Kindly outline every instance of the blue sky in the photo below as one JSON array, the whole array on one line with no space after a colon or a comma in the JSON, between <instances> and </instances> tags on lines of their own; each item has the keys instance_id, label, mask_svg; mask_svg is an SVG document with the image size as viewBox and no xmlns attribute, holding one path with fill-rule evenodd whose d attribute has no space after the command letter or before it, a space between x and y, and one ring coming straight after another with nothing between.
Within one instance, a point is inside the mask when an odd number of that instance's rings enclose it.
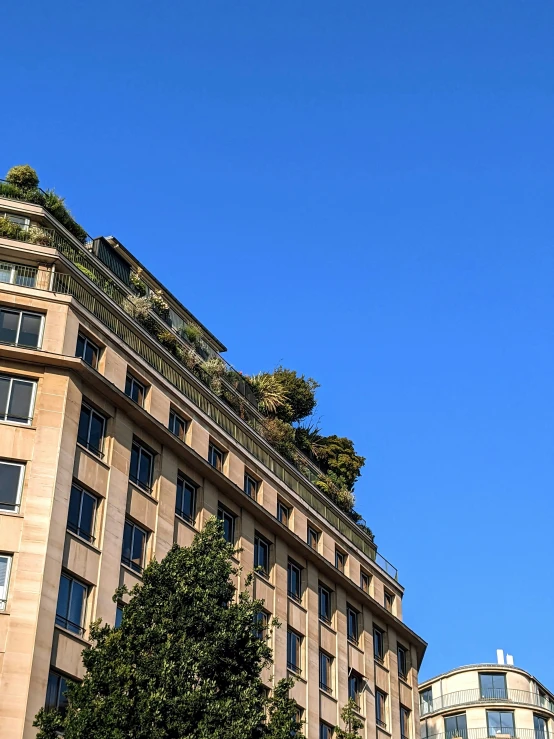
<instances>
[{"instance_id":1,"label":"blue sky","mask_svg":"<svg viewBox=\"0 0 554 739\"><path fill-rule=\"evenodd\" d=\"M405 588L405 620L430 643L421 674L424 678L461 664L494 660L498 646L515 654L515 661L554 689L552 614L554 607L552 531L554 462L553 229L554 4L549 0L293 1L111 2L47 4L26 0L3 7L4 86L0 170L25 161L37 167L43 186L55 186L91 235L115 234L229 347L228 359L248 374L283 363L320 381L318 413L324 432L350 436L368 460L357 489L358 507L374 530L382 553L398 567Z\"/></svg>"}]
</instances>

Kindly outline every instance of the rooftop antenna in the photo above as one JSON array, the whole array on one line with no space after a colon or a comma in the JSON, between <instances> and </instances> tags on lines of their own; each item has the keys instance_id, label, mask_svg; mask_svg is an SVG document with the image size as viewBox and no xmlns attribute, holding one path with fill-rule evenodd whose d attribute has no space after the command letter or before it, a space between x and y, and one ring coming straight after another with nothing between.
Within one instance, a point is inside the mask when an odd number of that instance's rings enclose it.
<instances>
[{"instance_id":1,"label":"rooftop antenna","mask_svg":"<svg viewBox=\"0 0 554 739\"><path fill-rule=\"evenodd\" d=\"M502 665L504 665L504 652L501 648L496 650L497 656L497 664Z\"/></svg>"}]
</instances>

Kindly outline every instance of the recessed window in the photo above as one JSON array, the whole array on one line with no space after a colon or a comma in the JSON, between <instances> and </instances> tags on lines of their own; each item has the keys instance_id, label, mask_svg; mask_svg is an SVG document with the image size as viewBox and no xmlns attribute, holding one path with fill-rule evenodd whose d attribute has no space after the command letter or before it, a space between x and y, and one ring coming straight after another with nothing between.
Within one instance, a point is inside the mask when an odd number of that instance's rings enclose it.
<instances>
[{"instance_id":1,"label":"recessed window","mask_svg":"<svg viewBox=\"0 0 554 739\"><path fill-rule=\"evenodd\" d=\"M332 739L334 731L333 727L323 722L320 722L319 733L319 739Z\"/></svg>"},{"instance_id":2,"label":"recessed window","mask_svg":"<svg viewBox=\"0 0 554 739\"><path fill-rule=\"evenodd\" d=\"M347 606L347 637L350 642L357 644L359 637L359 613L355 609L350 606Z\"/></svg>"},{"instance_id":3,"label":"recessed window","mask_svg":"<svg viewBox=\"0 0 554 739\"><path fill-rule=\"evenodd\" d=\"M460 737L467 738L467 727L466 714L463 713L452 716L445 717L444 722L446 739L452 739Z\"/></svg>"},{"instance_id":4,"label":"recessed window","mask_svg":"<svg viewBox=\"0 0 554 739\"><path fill-rule=\"evenodd\" d=\"M388 591L386 589L384 592L384 606L386 610L392 613L393 611L394 599L394 595Z\"/></svg>"},{"instance_id":5,"label":"recessed window","mask_svg":"<svg viewBox=\"0 0 554 739\"><path fill-rule=\"evenodd\" d=\"M63 716L66 712L68 704L68 700L66 694L68 686L68 680L60 674L51 670L49 673L47 687L45 706L45 710L58 710Z\"/></svg>"},{"instance_id":6,"label":"recessed window","mask_svg":"<svg viewBox=\"0 0 554 739\"><path fill-rule=\"evenodd\" d=\"M331 591L323 585L319 585L318 589L319 607L319 618L323 621L329 624L331 623L331 617L332 613L331 608Z\"/></svg>"},{"instance_id":7,"label":"recessed window","mask_svg":"<svg viewBox=\"0 0 554 739\"><path fill-rule=\"evenodd\" d=\"M422 715L432 712L433 708L433 694L432 687L423 690L420 694L420 711Z\"/></svg>"},{"instance_id":8,"label":"recessed window","mask_svg":"<svg viewBox=\"0 0 554 739\"><path fill-rule=\"evenodd\" d=\"M119 628L122 622L124 608L124 604L120 602L117 603L117 604L115 620L115 628Z\"/></svg>"},{"instance_id":9,"label":"recessed window","mask_svg":"<svg viewBox=\"0 0 554 739\"><path fill-rule=\"evenodd\" d=\"M369 574L362 570L361 569L360 576L360 587L365 593L369 594L371 578Z\"/></svg>"},{"instance_id":10,"label":"recessed window","mask_svg":"<svg viewBox=\"0 0 554 739\"><path fill-rule=\"evenodd\" d=\"M236 516L219 504L218 509L218 519L222 521L223 525L223 535L225 540L229 543L234 544L235 542L235 524Z\"/></svg>"},{"instance_id":11,"label":"recessed window","mask_svg":"<svg viewBox=\"0 0 554 739\"><path fill-rule=\"evenodd\" d=\"M508 734L513 737L515 736L514 715L512 711L486 711L487 719L488 736L493 737L497 734Z\"/></svg>"},{"instance_id":12,"label":"recessed window","mask_svg":"<svg viewBox=\"0 0 554 739\"><path fill-rule=\"evenodd\" d=\"M145 386L129 373L126 378L125 389L125 394L141 407L144 405L145 393Z\"/></svg>"},{"instance_id":13,"label":"recessed window","mask_svg":"<svg viewBox=\"0 0 554 739\"><path fill-rule=\"evenodd\" d=\"M56 613L56 624L80 636L84 634L83 622L84 624L86 602L88 591L88 587L79 581L66 574L61 574L60 581Z\"/></svg>"},{"instance_id":14,"label":"recessed window","mask_svg":"<svg viewBox=\"0 0 554 739\"><path fill-rule=\"evenodd\" d=\"M399 644L397 646L398 672L398 673L401 678L406 679L408 675L408 652L406 648Z\"/></svg>"},{"instance_id":15,"label":"recessed window","mask_svg":"<svg viewBox=\"0 0 554 739\"><path fill-rule=\"evenodd\" d=\"M190 524L194 524L196 515L196 497L197 487L183 476L179 475L177 481L176 504L176 514Z\"/></svg>"},{"instance_id":16,"label":"recessed window","mask_svg":"<svg viewBox=\"0 0 554 739\"><path fill-rule=\"evenodd\" d=\"M245 473L244 478L244 490L246 494L250 497L255 500L257 499L258 487L258 481L251 476L247 473Z\"/></svg>"},{"instance_id":17,"label":"recessed window","mask_svg":"<svg viewBox=\"0 0 554 739\"><path fill-rule=\"evenodd\" d=\"M286 526L290 525L289 524L289 518L290 510L287 505L286 505L281 501L277 501L277 520Z\"/></svg>"},{"instance_id":18,"label":"recessed window","mask_svg":"<svg viewBox=\"0 0 554 739\"><path fill-rule=\"evenodd\" d=\"M18 513L20 504L23 484L24 470L24 464L0 461L0 510Z\"/></svg>"},{"instance_id":19,"label":"recessed window","mask_svg":"<svg viewBox=\"0 0 554 739\"><path fill-rule=\"evenodd\" d=\"M96 497L77 485L73 484L71 490L67 526L68 530L80 537L91 543L95 540L94 534L97 503Z\"/></svg>"},{"instance_id":20,"label":"recessed window","mask_svg":"<svg viewBox=\"0 0 554 739\"><path fill-rule=\"evenodd\" d=\"M382 663L384 660L385 651L384 644L384 632L380 629L374 626L373 633L374 657L377 661Z\"/></svg>"},{"instance_id":21,"label":"recessed window","mask_svg":"<svg viewBox=\"0 0 554 739\"><path fill-rule=\"evenodd\" d=\"M402 705L400 707L400 721L401 735L401 739L409 739L410 735L410 715L411 713L409 709Z\"/></svg>"},{"instance_id":22,"label":"recessed window","mask_svg":"<svg viewBox=\"0 0 554 739\"><path fill-rule=\"evenodd\" d=\"M480 691L481 698L495 700L505 700L508 696L506 682L506 675L503 673L479 673Z\"/></svg>"},{"instance_id":23,"label":"recessed window","mask_svg":"<svg viewBox=\"0 0 554 739\"><path fill-rule=\"evenodd\" d=\"M534 727L535 739L548 739L549 736L548 731L548 727L547 720L543 717L534 713L533 717Z\"/></svg>"},{"instance_id":24,"label":"recessed window","mask_svg":"<svg viewBox=\"0 0 554 739\"><path fill-rule=\"evenodd\" d=\"M77 439L78 443L85 447L91 452L99 457L103 457L103 448L105 433L105 427L106 421L105 417L85 403L83 403L81 408Z\"/></svg>"},{"instance_id":25,"label":"recessed window","mask_svg":"<svg viewBox=\"0 0 554 739\"><path fill-rule=\"evenodd\" d=\"M129 478L133 483L145 491L150 492L152 486L153 472L153 454L138 442L136 440L132 445Z\"/></svg>"},{"instance_id":26,"label":"recessed window","mask_svg":"<svg viewBox=\"0 0 554 739\"><path fill-rule=\"evenodd\" d=\"M0 375L0 421L6 421L12 423L27 425L31 423L33 411L36 386L36 382L6 375Z\"/></svg>"},{"instance_id":27,"label":"recessed window","mask_svg":"<svg viewBox=\"0 0 554 739\"><path fill-rule=\"evenodd\" d=\"M345 572L346 554L338 549L335 552L335 566L339 571L343 573Z\"/></svg>"},{"instance_id":28,"label":"recessed window","mask_svg":"<svg viewBox=\"0 0 554 739\"><path fill-rule=\"evenodd\" d=\"M212 443L210 443L208 453L208 460L211 466L212 466L219 471L223 471L224 462L225 454L222 450L217 447Z\"/></svg>"},{"instance_id":29,"label":"recessed window","mask_svg":"<svg viewBox=\"0 0 554 739\"><path fill-rule=\"evenodd\" d=\"M307 541L309 546L313 549L317 551L318 550L319 536L319 532L312 527L308 527L308 532Z\"/></svg>"},{"instance_id":30,"label":"recessed window","mask_svg":"<svg viewBox=\"0 0 554 739\"><path fill-rule=\"evenodd\" d=\"M256 535L254 542L254 564L255 568L259 568L259 573L267 577L269 576L270 564L270 543L265 539L259 535Z\"/></svg>"},{"instance_id":31,"label":"recessed window","mask_svg":"<svg viewBox=\"0 0 554 739\"><path fill-rule=\"evenodd\" d=\"M100 352L99 347L83 334L79 333L78 336L76 348L76 357L80 358L94 369L97 369Z\"/></svg>"},{"instance_id":32,"label":"recessed window","mask_svg":"<svg viewBox=\"0 0 554 739\"><path fill-rule=\"evenodd\" d=\"M122 552L122 563L134 570L135 572L142 573L144 568L147 536L146 532L130 521L125 521Z\"/></svg>"},{"instance_id":33,"label":"recessed window","mask_svg":"<svg viewBox=\"0 0 554 739\"><path fill-rule=\"evenodd\" d=\"M8 593L8 589L12 558L10 555L0 554L0 612L6 609Z\"/></svg>"},{"instance_id":34,"label":"recessed window","mask_svg":"<svg viewBox=\"0 0 554 739\"><path fill-rule=\"evenodd\" d=\"M325 652L320 651L319 658L319 674L320 688L328 693L332 693L332 666L333 658Z\"/></svg>"},{"instance_id":35,"label":"recessed window","mask_svg":"<svg viewBox=\"0 0 554 739\"><path fill-rule=\"evenodd\" d=\"M376 724L381 728L386 729L387 725L386 711L387 709L386 702L387 704L387 697L385 693L377 689L375 692L376 720Z\"/></svg>"},{"instance_id":36,"label":"recessed window","mask_svg":"<svg viewBox=\"0 0 554 739\"><path fill-rule=\"evenodd\" d=\"M7 262L0 262L0 283L12 284L31 288L36 286L37 268L31 266L15 264Z\"/></svg>"},{"instance_id":37,"label":"recessed window","mask_svg":"<svg viewBox=\"0 0 554 739\"><path fill-rule=\"evenodd\" d=\"M258 639L266 639L268 635L268 628L270 615L268 612L261 610L256 615L256 619L255 634Z\"/></svg>"},{"instance_id":38,"label":"recessed window","mask_svg":"<svg viewBox=\"0 0 554 739\"><path fill-rule=\"evenodd\" d=\"M295 600L299 602L301 601L301 568L295 563L289 560L288 565L288 595Z\"/></svg>"},{"instance_id":39,"label":"recessed window","mask_svg":"<svg viewBox=\"0 0 554 739\"><path fill-rule=\"evenodd\" d=\"M30 225L30 220L28 217L13 213L3 212L2 217L14 224L20 226L22 230L27 231Z\"/></svg>"},{"instance_id":40,"label":"recessed window","mask_svg":"<svg viewBox=\"0 0 554 739\"><path fill-rule=\"evenodd\" d=\"M353 700L358 710L361 708L361 698L363 686L363 678L357 673L352 670L349 672L348 679L348 696L349 700Z\"/></svg>"},{"instance_id":41,"label":"recessed window","mask_svg":"<svg viewBox=\"0 0 554 739\"><path fill-rule=\"evenodd\" d=\"M287 668L299 675L302 671L301 664L301 649L303 637L294 631L289 629L287 632Z\"/></svg>"},{"instance_id":42,"label":"recessed window","mask_svg":"<svg viewBox=\"0 0 554 739\"><path fill-rule=\"evenodd\" d=\"M2 343L29 348L38 348L40 344L42 336L43 316L39 314L23 311L10 310L2 308L0 311L0 343Z\"/></svg>"},{"instance_id":43,"label":"recessed window","mask_svg":"<svg viewBox=\"0 0 554 739\"><path fill-rule=\"evenodd\" d=\"M187 421L180 416L174 411L170 411L169 422L169 429L171 433L172 433L180 439L184 441L185 439L187 427Z\"/></svg>"}]
</instances>

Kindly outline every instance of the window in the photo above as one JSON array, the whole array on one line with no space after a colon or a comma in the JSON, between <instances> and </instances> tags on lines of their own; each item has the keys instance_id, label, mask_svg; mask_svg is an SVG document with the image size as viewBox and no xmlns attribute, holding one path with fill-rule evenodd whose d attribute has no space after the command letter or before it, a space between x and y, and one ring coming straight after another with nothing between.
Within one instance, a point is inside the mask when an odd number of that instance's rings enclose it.
<instances>
[{"instance_id":1,"label":"window","mask_svg":"<svg viewBox=\"0 0 554 739\"><path fill-rule=\"evenodd\" d=\"M320 688L328 693L332 693L332 657L324 652L320 650L319 659L319 672Z\"/></svg>"},{"instance_id":2,"label":"window","mask_svg":"<svg viewBox=\"0 0 554 739\"><path fill-rule=\"evenodd\" d=\"M319 532L312 527L308 527L308 532L307 541L309 546L313 549L317 551L318 549L319 536Z\"/></svg>"},{"instance_id":3,"label":"window","mask_svg":"<svg viewBox=\"0 0 554 739\"><path fill-rule=\"evenodd\" d=\"M37 382L4 375L0 375L0 421L29 425L32 419L36 386Z\"/></svg>"},{"instance_id":4,"label":"window","mask_svg":"<svg viewBox=\"0 0 554 739\"><path fill-rule=\"evenodd\" d=\"M421 692L420 697L420 711L422 715L432 712L433 708L433 701L432 688L427 688Z\"/></svg>"},{"instance_id":5,"label":"window","mask_svg":"<svg viewBox=\"0 0 554 739\"><path fill-rule=\"evenodd\" d=\"M36 287L37 268L31 266L14 264L7 262L0 262L0 283L13 284L26 287Z\"/></svg>"},{"instance_id":6,"label":"window","mask_svg":"<svg viewBox=\"0 0 554 739\"><path fill-rule=\"evenodd\" d=\"M365 593L369 594L371 578L369 574L361 570L360 575L360 587Z\"/></svg>"},{"instance_id":7,"label":"window","mask_svg":"<svg viewBox=\"0 0 554 739\"><path fill-rule=\"evenodd\" d=\"M497 734L508 734L515 737L514 724L514 716L513 712L505 711L487 711L487 720L488 736L493 737Z\"/></svg>"},{"instance_id":8,"label":"window","mask_svg":"<svg viewBox=\"0 0 554 739\"><path fill-rule=\"evenodd\" d=\"M2 308L0 311L0 343L5 343L28 348L38 348L40 344L41 340L43 320L43 316L39 314L22 311L11 310Z\"/></svg>"},{"instance_id":9,"label":"window","mask_svg":"<svg viewBox=\"0 0 554 739\"><path fill-rule=\"evenodd\" d=\"M68 575L62 574L60 580L56 613L56 624L80 636L84 635L83 621L84 623L86 601L88 590L87 586Z\"/></svg>"},{"instance_id":10,"label":"window","mask_svg":"<svg viewBox=\"0 0 554 739\"><path fill-rule=\"evenodd\" d=\"M0 461L0 511L8 511L18 513L23 483L24 469L24 464Z\"/></svg>"},{"instance_id":11,"label":"window","mask_svg":"<svg viewBox=\"0 0 554 739\"><path fill-rule=\"evenodd\" d=\"M187 421L181 417L176 413L174 411L170 411L169 420L169 429L171 433L172 433L184 442L187 428Z\"/></svg>"},{"instance_id":12,"label":"window","mask_svg":"<svg viewBox=\"0 0 554 739\"><path fill-rule=\"evenodd\" d=\"M8 589L11 566L12 561L12 557L8 555L0 554L0 612L6 609Z\"/></svg>"},{"instance_id":13,"label":"window","mask_svg":"<svg viewBox=\"0 0 554 739\"><path fill-rule=\"evenodd\" d=\"M384 660L385 651L384 644L384 632L380 629L374 626L373 633L374 655L375 660L382 663Z\"/></svg>"},{"instance_id":14,"label":"window","mask_svg":"<svg viewBox=\"0 0 554 739\"><path fill-rule=\"evenodd\" d=\"M144 567L147 533L132 523L125 520L122 553L122 562L136 572L142 573Z\"/></svg>"},{"instance_id":15,"label":"window","mask_svg":"<svg viewBox=\"0 0 554 739\"><path fill-rule=\"evenodd\" d=\"M466 714L462 713L453 716L445 717L444 722L446 739L452 739L456 737L460 737L463 739L467 739L467 729Z\"/></svg>"},{"instance_id":16,"label":"window","mask_svg":"<svg viewBox=\"0 0 554 739\"><path fill-rule=\"evenodd\" d=\"M196 513L196 497L197 487L182 475L179 475L177 480L176 499L176 514L190 524L194 524Z\"/></svg>"},{"instance_id":17,"label":"window","mask_svg":"<svg viewBox=\"0 0 554 739\"><path fill-rule=\"evenodd\" d=\"M126 378L125 389L125 394L129 397L136 403L141 406L144 406L145 390L144 385L137 380L134 376L128 374Z\"/></svg>"},{"instance_id":18,"label":"window","mask_svg":"<svg viewBox=\"0 0 554 739\"><path fill-rule=\"evenodd\" d=\"M117 604L115 620L115 628L119 628L122 622L124 606L125 605L119 602Z\"/></svg>"},{"instance_id":19,"label":"window","mask_svg":"<svg viewBox=\"0 0 554 739\"><path fill-rule=\"evenodd\" d=\"M76 357L83 359L83 361L95 369L97 368L100 351L99 347L95 344L87 337L80 333L78 335L76 350Z\"/></svg>"},{"instance_id":20,"label":"window","mask_svg":"<svg viewBox=\"0 0 554 739\"><path fill-rule=\"evenodd\" d=\"M286 526L290 525L289 524L289 509L283 502L279 501L277 503L277 520Z\"/></svg>"},{"instance_id":21,"label":"window","mask_svg":"<svg viewBox=\"0 0 554 739\"><path fill-rule=\"evenodd\" d=\"M400 707L400 717L401 739L409 739L410 733L410 710L402 705Z\"/></svg>"},{"instance_id":22,"label":"window","mask_svg":"<svg viewBox=\"0 0 554 739\"><path fill-rule=\"evenodd\" d=\"M10 222L19 226L26 231L29 229L30 223L30 219L27 217L18 214L3 212L2 216Z\"/></svg>"},{"instance_id":23,"label":"window","mask_svg":"<svg viewBox=\"0 0 554 739\"><path fill-rule=\"evenodd\" d=\"M270 545L264 538L256 534L254 542L254 564L255 568L260 568L260 572L265 576L269 576L270 563L269 559Z\"/></svg>"},{"instance_id":24,"label":"window","mask_svg":"<svg viewBox=\"0 0 554 739\"><path fill-rule=\"evenodd\" d=\"M390 593L391 592L385 590L384 595L384 606L386 610L392 613L393 612L394 596L394 595Z\"/></svg>"},{"instance_id":25,"label":"window","mask_svg":"<svg viewBox=\"0 0 554 739\"><path fill-rule=\"evenodd\" d=\"M67 529L89 542L94 542L95 538L94 536L97 501L96 497L75 484L73 484L71 490L68 515Z\"/></svg>"},{"instance_id":26,"label":"window","mask_svg":"<svg viewBox=\"0 0 554 739\"><path fill-rule=\"evenodd\" d=\"M244 479L244 490L247 495L256 501L258 489L258 481L253 478L252 476L245 472Z\"/></svg>"},{"instance_id":27,"label":"window","mask_svg":"<svg viewBox=\"0 0 554 739\"><path fill-rule=\"evenodd\" d=\"M361 698L363 687L363 678L358 673L351 671L348 677L348 695L349 699L353 700L358 710L360 710L361 704Z\"/></svg>"},{"instance_id":28,"label":"window","mask_svg":"<svg viewBox=\"0 0 554 739\"><path fill-rule=\"evenodd\" d=\"M327 588L319 584L318 595L319 593L319 618L327 623L331 623L331 591Z\"/></svg>"},{"instance_id":29,"label":"window","mask_svg":"<svg viewBox=\"0 0 554 739\"><path fill-rule=\"evenodd\" d=\"M347 606L347 637L350 642L357 644L359 636L359 630L358 625L359 613L350 606Z\"/></svg>"},{"instance_id":30,"label":"window","mask_svg":"<svg viewBox=\"0 0 554 739\"><path fill-rule=\"evenodd\" d=\"M153 471L153 454L139 443L135 441L132 445L130 468L130 472L129 477L132 482L147 492L151 491Z\"/></svg>"},{"instance_id":31,"label":"window","mask_svg":"<svg viewBox=\"0 0 554 739\"><path fill-rule=\"evenodd\" d=\"M386 714L386 701L387 697L386 694L379 690L375 690L375 695L376 717L376 724L380 727L386 729L387 725Z\"/></svg>"},{"instance_id":32,"label":"window","mask_svg":"<svg viewBox=\"0 0 554 739\"><path fill-rule=\"evenodd\" d=\"M103 447L105 432L105 427L106 419L99 413L83 402L81 410L77 438L78 443L85 447L94 454L99 457L103 457Z\"/></svg>"},{"instance_id":33,"label":"window","mask_svg":"<svg viewBox=\"0 0 554 739\"><path fill-rule=\"evenodd\" d=\"M548 727L547 722L545 718L536 714L535 713L533 717L534 725L535 739L548 739Z\"/></svg>"},{"instance_id":34,"label":"window","mask_svg":"<svg viewBox=\"0 0 554 739\"><path fill-rule=\"evenodd\" d=\"M332 739L333 735L333 727L323 722L320 722L319 739Z\"/></svg>"},{"instance_id":35,"label":"window","mask_svg":"<svg viewBox=\"0 0 554 739\"><path fill-rule=\"evenodd\" d=\"M301 674L301 651L302 637L292 630L288 630L287 635L287 665L290 670L298 674Z\"/></svg>"},{"instance_id":36,"label":"window","mask_svg":"<svg viewBox=\"0 0 554 739\"><path fill-rule=\"evenodd\" d=\"M408 652L406 648L398 644L397 647L398 673L401 678L406 679L408 675Z\"/></svg>"},{"instance_id":37,"label":"window","mask_svg":"<svg viewBox=\"0 0 554 739\"><path fill-rule=\"evenodd\" d=\"M222 521L223 525L223 535L225 540L229 543L234 544L235 542L235 516L220 505L218 508L218 519Z\"/></svg>"},{"instance_id":38,"label":"window","mask_svg":"<svg viewBox=\"0 0 554 739\"><path fill-rule=\"evenodd\" d=\"M255 634L258 639L267 639L268 634L267 633L269 622L270 614L262 610L257 613L256 617L256 621Z\"/></svg>"},{"instance_id":39,"label":"window","mask_svg":"<svg viewBox=\"0 0 554 739\"><path fill-rule=\"evenodd\" d=\"M339 571L344 573L345 571L346 554L339 550L335 550L335 566Z\"/></svg>"},{"instance_id":40,"label":"window","mask_svg":"<svg viewBox=\"0 0 554 739\"><path fill-rule=\"evenodd\" d=\"M45 707L46 710L59 710L62 716L65 714L68 703L66 694L68 683L65 677L53 671L49 671Z\"/></svg>"},{"instance_id":41,"label":"window","mask_svg":"<svg viewBox=\"0 0 554 739\"><path fill-rule=\"evenodd\" d=\"M225 454L222 450L215 446L214 444L210 443L208 453L208 461L213 467L219 471L223 471L223 469Z\"/></svg>"},{"instance_id":42,"label":"window","mask_svg":"<svg viewBox=\"0 0 554 739\"><path fill-rule=\"evenodd\" d=\"M506 676L504 673L479 673L480 691L481 698L490 699L507 699Z\"/></svg>"},{"instance_id":43,"label":"window","mask_svg":"<svg viewBox=\"0 0 554 739\"><path fill-rule=\"evenodd\" d=\"M301 601L301 568L293 562L289 560L288 567L288 595L296 601Z\"/></svg>"}]
</instances>

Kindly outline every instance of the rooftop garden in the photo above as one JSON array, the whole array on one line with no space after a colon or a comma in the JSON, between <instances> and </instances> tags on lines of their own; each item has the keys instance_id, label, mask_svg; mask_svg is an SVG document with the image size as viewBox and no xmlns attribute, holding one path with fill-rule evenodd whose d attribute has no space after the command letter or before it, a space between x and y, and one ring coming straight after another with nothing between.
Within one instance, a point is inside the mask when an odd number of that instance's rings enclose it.
<instances>
[{"instance_id":1,"label":"rooftop garden","mask_svg":"<svg viewBox=\"0 0 554 739\"><path fill-rule=\"evenodd\" d=\"M136 321L180 362L218 396L355 522L373 540L373 535L354 508L354 487L366 459L355 452L353 440L335 435L323 435L313 417L317 407L316 392L319 384L313 379L281 366L272 371L244 377L209 347L199 326L181 320L177 326L172 323L170 305L161 289L153 289L147 285L140 269L131 272L130 281L131 294L125 295L115 284L107 285L108 280L86 253L52 238L52 232L33 226L27 228L0 216L0 235L42 245L57 245L78 269L112 298ZM73 219L62 198L52 191L40 190L37 173L28 165L20 165L9 170L5 181L0 181L0 196L26 201L43 206L83 244L88 238L86 231Z\"/></svg>"}]
</instances>

